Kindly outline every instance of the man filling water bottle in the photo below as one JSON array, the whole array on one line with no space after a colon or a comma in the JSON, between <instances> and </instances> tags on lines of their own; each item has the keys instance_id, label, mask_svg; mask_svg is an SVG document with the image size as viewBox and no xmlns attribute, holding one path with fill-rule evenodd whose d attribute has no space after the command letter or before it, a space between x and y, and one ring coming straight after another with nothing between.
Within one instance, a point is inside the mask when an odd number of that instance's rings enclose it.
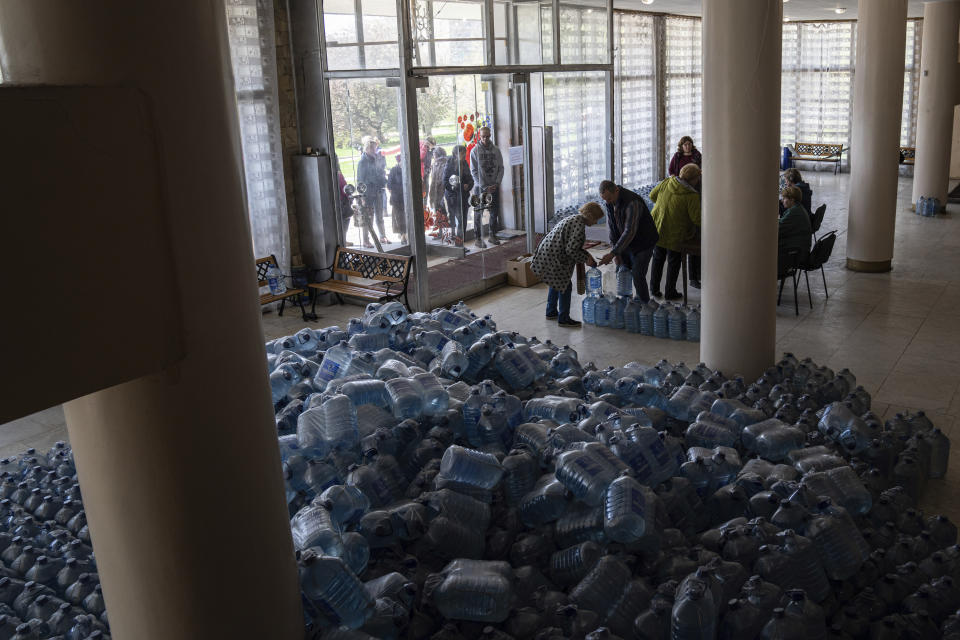
<instances>
[{"instance_id":1,"label":"man filling water bottle","mask_svg":"<svg viewBox=\"0 0 960 640\"><path fill-rule=\"evenodd\" d=\"M640 196L608 180L603 180L599 186L600 195L606 205L611 250L600 258L599 264L604 265L614 261L619 270L625 269L631 272L637 297L643 302L649 301L649 291L646 279L647 270L652 256L653 250L659 239L659 235L649 210Z\"/></svg>"}]
</instances>

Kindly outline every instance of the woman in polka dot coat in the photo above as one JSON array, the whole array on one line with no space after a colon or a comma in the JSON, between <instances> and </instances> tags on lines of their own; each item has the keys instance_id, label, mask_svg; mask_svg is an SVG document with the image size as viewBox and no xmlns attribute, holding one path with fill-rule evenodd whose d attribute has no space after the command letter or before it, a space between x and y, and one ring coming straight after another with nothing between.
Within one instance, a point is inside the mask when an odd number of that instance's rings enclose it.
<instances>
[{"instance_id":1,"label":"woman in polka dot coat","mask_svg":"<svg viewBox=\"0 0 960 640\"><path fill-rule=\"evenodd\" d=\"M583 247L585 240L585 226L594 225L604 214L603 210L596 202L590 202L580 208L579 213L561 220L541 241L531 262L531 269L549 286L546 313L548 319L556 318L560 326L580 327L580 322L571 319L569 314L572 289L571 278L575 264L584 263L590 266L596 266L595 260Z\"/></svg>"}]
</instances>

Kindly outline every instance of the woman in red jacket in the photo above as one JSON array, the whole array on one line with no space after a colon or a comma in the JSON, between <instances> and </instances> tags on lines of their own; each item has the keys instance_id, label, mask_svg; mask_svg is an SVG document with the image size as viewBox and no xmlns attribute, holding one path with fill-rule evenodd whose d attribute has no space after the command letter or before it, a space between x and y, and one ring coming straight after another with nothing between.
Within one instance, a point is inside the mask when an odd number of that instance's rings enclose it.
<instances>
[{"instance_id":1,"label":"woman in red jacket","mask_svg":"<svg viewBox=\"0 0 960 640\"><path fill-rule=\"evenodd\" d=\"M672 158L669 165L669 176L678 176L680 171L685 165L693 163L702 169L702 157L700 152L695 146L690 136L683 136L678 143L678 149Z\"/></svg>"}]
</instances>

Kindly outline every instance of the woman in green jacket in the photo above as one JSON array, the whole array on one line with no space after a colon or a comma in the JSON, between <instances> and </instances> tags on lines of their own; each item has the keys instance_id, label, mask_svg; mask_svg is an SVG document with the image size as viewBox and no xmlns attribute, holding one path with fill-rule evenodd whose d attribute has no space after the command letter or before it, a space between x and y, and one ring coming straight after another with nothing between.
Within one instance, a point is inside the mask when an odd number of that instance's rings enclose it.
<instances>
[{"instance_id":1,"label":"woman in green jacket","mask_svg":"<svg viewBox=\"0 0 960 640\"><path fill-rule=\"evenodd\" d=\"M678 177L672 177L659 183L650 193L650 197L655 203L652 216L658 230L660 238L654 252L651 273L650 289L653 296L673 300L682 298L676 287L681 265L681 254L679 250L683 245L699 244L701 217L701 196L697 189L701 179L701 170L696 164L687 164L682 168ZM660 284L664 262L668 263L665 295L661 293ZM691 281L698 280L699 274L691 274Z\"/></svg>"}]
</instances>

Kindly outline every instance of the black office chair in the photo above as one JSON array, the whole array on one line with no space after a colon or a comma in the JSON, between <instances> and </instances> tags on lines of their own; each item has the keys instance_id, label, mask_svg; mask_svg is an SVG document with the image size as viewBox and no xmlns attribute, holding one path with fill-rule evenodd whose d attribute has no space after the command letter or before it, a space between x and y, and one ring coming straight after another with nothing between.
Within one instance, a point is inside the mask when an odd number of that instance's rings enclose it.
<instances>
[{"instance_id":1,"label":"black office chair","mask_svg":"<svg viewBox=\"0 0 960 640\"><path fill-rule=\"evenodd\" d=\"M820 269L822 274L825 292L825 296L829 298L823 265L829 260L836 241L836 231L834 230L824 235L817 240L811 250L808 259L799 265L799 270L803 271L807 286L809 304L812 309L812 296L810 288L808 273L813 270ZM796 278L799 280L799 273Z\"/></svg>"},{"instance_id":2,"label":"black office chair","mask_svg":"<svg viewBox=\"0 0 960 640\"><path fill-rule=\"evenodd\" d=\"M826 204L821 204L811 216L811 225L815 241L817 238L816 234L820 229L824 219L826 210Z\"/></svg>"},{"instance_id":3,"label":"black office chair","mask_svg":"<svg viewBox=\"0 0 960 640\"><path fill-rule=\"evenodd\" d=\"M780 282L777 301L779 307L785 282L785 281L789 276L793 283L795 307L795 314L799 316L799 310L797 292L800 264L800 249L792 249L783 254L778 255L778 278Z\"/></svg>"}]
</instances>

